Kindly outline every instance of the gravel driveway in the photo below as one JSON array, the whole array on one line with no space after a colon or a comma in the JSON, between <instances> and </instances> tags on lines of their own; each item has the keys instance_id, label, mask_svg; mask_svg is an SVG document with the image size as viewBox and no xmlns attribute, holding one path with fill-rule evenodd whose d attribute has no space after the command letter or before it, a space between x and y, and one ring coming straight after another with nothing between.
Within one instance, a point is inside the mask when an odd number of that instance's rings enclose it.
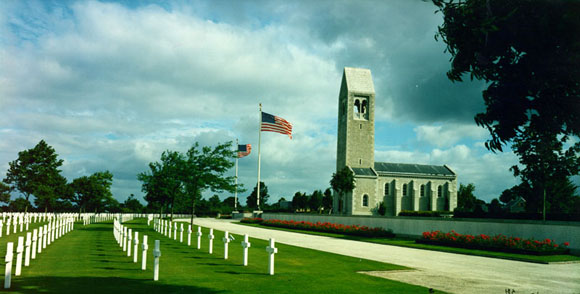
<instances>
[{"instance_id":1,"label":"gravel driveway","mask_svg":"<svg viewBox=\"0 0 580 294\"><path fill-rule=\"evenodd\" d=\"M254 238L262 239L275 238L276 242L349 256L405 266L415 269L410 271L372 272L368 274L408 283L446 291L452 293L535 293L575 293L580 294L580 263L545 265L498 259L439 252L339 239L244 226L234 223L230 220L221 220L206 218L195 218L194 224L238 234L247 234Z\"/></svg>"}]
</instances>

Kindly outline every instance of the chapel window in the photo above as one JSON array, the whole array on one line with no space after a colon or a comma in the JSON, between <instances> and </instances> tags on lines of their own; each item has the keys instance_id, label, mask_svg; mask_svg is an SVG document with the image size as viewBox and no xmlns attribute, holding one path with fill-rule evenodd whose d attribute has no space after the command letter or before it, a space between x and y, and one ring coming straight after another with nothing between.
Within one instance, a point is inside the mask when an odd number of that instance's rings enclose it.
<instances>
[{"instance_id":1,"label":"chapel window","mask_svg":"<svg viewBox=\"0 0 580 294\"><path fill-rule=\"evenodd\" d=\"M389 183L385 183L384 188L384 195L387 196L389 195Z\"/></svg>"},{"instance_id":2,"label":"chapel window","mask_svg":"<svg viewBox=\"0 0 580 294\"><path fill-rule=\"evenodd\" d=\"M420 186L420 196L423 197L425 196L425 186L424 184Z\"/></svg>"},{"instance_id":3,"label":"chapel window","mask_svg":"<svg viewBox=\"0 0 580 294\"><path fill-rule=\"evenodd\" d=\"M442 185L438 186L437 191L437 195L438 197L442 197L442 186L440 186Z\"/></svg>"},{"instance_id":4,"label":"chapel window","mask_svg":"<svg viewBox=\"0 0 580 294\"><path fill-rule=\"evenodd\" d=\"M402 196L407 196L407 184L403 184L402 191Z\"/></svg>"},{"instance_id":5,"label":"chapel window","mask_svg":"<svg viewBox=\"0 0 580 294\"><path fill-rule=\"evenodd\" d=\"M368 207L369 196L366 194L364 194L362 198L362 206L364 207Z\"/></svg>"}]
</instances>

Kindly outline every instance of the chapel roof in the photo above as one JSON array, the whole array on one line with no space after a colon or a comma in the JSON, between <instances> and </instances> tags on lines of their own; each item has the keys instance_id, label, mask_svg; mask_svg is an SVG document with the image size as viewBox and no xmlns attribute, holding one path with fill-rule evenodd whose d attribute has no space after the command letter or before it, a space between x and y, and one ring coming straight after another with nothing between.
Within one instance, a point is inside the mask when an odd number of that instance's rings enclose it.
<instances>
[{"instance_id":1,"label":"chapel roof","mask_svg":"<svg viewBox=\"0 0 580 294\"><path fill-rule=\"evenodd\" d=\"M413 164L399 163L376 162L374 164L374 168L379 174L386 173L393 173L416 174L420 174L449 176L453 176L457 175L447 166Z\"/></svg>"}]
</instances>

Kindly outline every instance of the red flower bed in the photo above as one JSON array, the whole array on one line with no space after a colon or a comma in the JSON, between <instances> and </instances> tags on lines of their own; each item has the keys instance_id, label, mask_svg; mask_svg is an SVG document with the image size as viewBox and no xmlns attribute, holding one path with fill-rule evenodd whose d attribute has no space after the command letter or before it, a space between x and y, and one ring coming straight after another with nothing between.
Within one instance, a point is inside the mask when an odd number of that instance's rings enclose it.
<instances>
[{"instance_id":1,"label":"red flower bed","mask_svg":"<svg viewBox=\"0 0 580 294\"><path fill-rule=\"evenodd\" d=\"M434 231L430 232L424 232L422 238L416 241L419 243L423 243L464 248L477 249L517 253L543 255L564 254L568 252L569 243L565 242L560 245L549 239L542 240L524 239L517 237L508 237L500 234L495 236L490 236L482 234L476 235L465 235L452 231L448 233L444 233L439 231Z\"/></svg>"},{"instance_id":2,"label":"red flower bed","mask_svg":"<svg viewBox=\"0 0 580 294\"><path fill-rule=\"evenodd\" d=\"M387 237L391 238L396 235L390 230L386 230L378 227L372 228L366 226L352 225L345 225L326 222L323 223L319 222L315 223L302 221L284 220L264 220L261 225L268 226L279 227L302 230L335 233L368 237Z\"/></svg>"},{"instance_id":3,"label":"red flower bed","mask_svg":"<svg viewBox=\"0 0 580 294\"><path fill-rule=\"evenodd\" d=\"M261 224L263 221L263 219L261 218L244 218L240 221L243 223Z\"/></svg>"}]
</instances>

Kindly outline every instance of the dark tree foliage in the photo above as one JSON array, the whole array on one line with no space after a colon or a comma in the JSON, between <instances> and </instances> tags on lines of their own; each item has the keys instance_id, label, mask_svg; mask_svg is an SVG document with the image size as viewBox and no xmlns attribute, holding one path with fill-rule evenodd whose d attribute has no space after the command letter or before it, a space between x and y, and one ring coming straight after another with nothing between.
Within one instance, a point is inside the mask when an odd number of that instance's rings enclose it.
<instances>
[{"instance_id":1,"label":"dark tree foliage","mask_svg":"<svg viewBox=\"0 0 580 294\"><path fill-rule=\"evenodd\" d=\"M529 212L543 212L544 192L546 196L546 211L554 213L566 213L571 206L575 192L576 187L570 182L569 177L578 173L580 169L580 159L578 155L580 151L580 145L576 144L564 152L562 140L558 140L557 135L537 130L542 128L531 125L525 128L526 136L515 139L512 147L515 153L519 155L519 161L522 167L514 165L511 169L515 177L520 177L522 182L519 189L527 188L522 196L526 201L526 207Z\"/></svg>"},{"instance_id":2,"label":"dark tree foliage","mask_svg":"<svg viewBox=\"0 0 580 294\"><path fill-rule=\"evenodd\" d=\"M330 212L332 208L333 199L332 194L332 192L331 188L327 188L324 193L323 201L323 205L324 209Z\"/></svg>"},{"instance_id":3,"label":"dark tree foliage","mask_svg":"<svg viewBox=\"0 0 580 294\"><path fill-rule=\"evenodd\" d=\"M354 175L352 171L348 167L344 167L344 168L337 172L333 174L331 179L330 184L333 190L337 192L339 196L339 203L338 212L340 213L343 208L341 206L344 200L344 194L350 192L355 188L355 184Z\"/></svg>"},{"instance_id":4,"label":"dark tree foliage","mask_svg":"<svg viewBox=\"0 0 580 294\"><path fill-rule=\"evenodd\" d=\"M256 200L257 194L257 183L251 194L247 197L246 201L246 205L249 209L256 208L257 208L257 198ZM260 182L260 203L265 205L267 202L269 198L268 189L264 182Z\"/></svg>"},{"instance_id":5,"label":"dark tree foliage","mask_svg":"<svg viewBox=\"0 0 580 294\"><path fill-rule=\"evenodd\" d=\"M7 205L10 201L11 195L10 193L12 189L11 188L11 187L2 182L0 182L0 202L7 203Z\"/></svg>"},{"instance_id":6,"label":"dark tree foliage","mask_svg":"<svg viewBox=\"0 0 580 294\"><path fill-rule=\"evenodd\" d=\"M12 201L10 201L10 203L8 207L10 212L20 212L25 211L26 208L31 206L31 204L29 201L22 197L19 197Z\"/></svg>"},{"instance_id":7,"label":"dark tree foliage","mask_svg":"<svg viewBox=\"0 0 580 294\"><path fill-rule=\"evenodd\" d=\"M192 221L197 207L196 203L201 201L202 192L208 189L214 192L228 191L233 193L235 189L234 178L223 176L233 165L234 152L231 147L231 142L220 144L213 148L206 146L200 148L197 142L184 154L174 151L167 151L162 154L161 161L149 164L150 171L138 174L138 178L142 183L142 190L146 193L145 198L150 208L157 208L162 210L166 208L171 210L171 219L174 211L183 209L188 204L192 215Z\"/></svg>"},{"instance_id":8,"label":"dark tree foliage","mask_svg":"<svg viewBox=\"0 0 580 294\"><path fill-rule=\"evenodd\" d=\"M320 212L323 206L323 194L321 190L315 190L308 200L308 205L311 210L319 211Z\"/></svg>"},{"instance_id":9,"label":"dark tree foliage","mask_svg":"<svg viewBox=\"0 0 580 294\"><path fill-rule=\"evenodd\" d=\"M475 186L471 183L467 185L460 184L457 195L457 205L456 209L460 211L471 212L475 211L478 205L478 200L474 194Z\"/></svg>"},{"instance_id":10,"label":"dark tree foliage","mask_svg":"<svg viewBox=\"0 0 580 294\"><path fill-rule=\"evenodd\" d=\"M440 38L446 43L448 52L452 55L451 68L447 75L453 81L461 81L467 72L473 78L487 82L487 88L483 92L486 111L475 116L476 123L488 129L492 137L485 146L492 151L502 151L502 145L512 142L512 150L519 156L522 167L512 166L513 175L521 178L523 187L528 188L522 196L526 199L528 212L542 211L545 193L547 212L552 206L556 210L555 201L565 201L557 204L566 206L573 202L573 191L568 185L570 176L578 174L580 162L580 142L569 138L580 136L580 1L570 0L471 0L463 1L433 0L439 11L443 13L444 22L439 28L436 38ZM503 200L513 197L506 194Z\"/></svg>"},{"instance_id":11,"label":"dark tree foliage","mask_svg":"<svg viewBox=\"0 0 580 294\"><path fill-rule=\"evenodd\" d=\"M70 200L76 205L80 212L117 212L118 201L115 205L115 201L110 190L113 180L113 176L108 170L103 172L96 172L89 176L84 176L74 179L70 186L72 190L72 196Z\"/></svg>"},{"instance_id":12,"label":"dark tree foliage","mask_svg":"<svg viewBox=\"0 0 580 294\"><path fill-rule=\"evenodd\" d=\"M37 205L46 210L53 207L62 193L66 191L66 179L60 175L61 170L57 169L62 165L63 160L59 159L54 149L42 140L33 148L19 152L17 159L9 163L9 168L3 182L11 186L11 189L19 192L23 194L27 204L31 195L35 195ZM28 205L24 210L28 210Z\"/></svg>"},{"instance_id":13,"label":"dark tree foliage","mask_svg":"<svg viewBox=\"0 0 580 294\"><path fill-rule=\"evenodd\" d=\"M295 211L305 211L308 205L308 198L305 193L300 192L296 192L292 199L292 206Z\"/></svg>"},{"instance_id":14,"label":"dark tree foliage","mask_svg":"<svg viewBox=\"0 0 580 294\"><path fill-rule=\"evenodd\" d=\"M433 0L439 11L443 13L444 22L439 28L436 38L440 37L447 45L447 51L452 55L451 69L447 74L452 81L461 81L466 73L470 73L471 77L487 82L488 88L482 92L487 111L475 117L476 123L487 128L492 136L486 145L489 149L501 151L503 144L519 136L526 125L541 126L545 133L580 136L580 1L570 0L473 0L461 1Z\"/></svg>"},{"instance_id":15,"label":"dark tree foliage","mask_svg":"<svg viewBox=\"0 0 580 294\"><path fill-rule=\"evenodd\" d=\"M131 213L140 213L144 211L144 207L142 203L137 199L136 199L134 194L132 194L121 204L121 208L122 212Z\"/></svg>"}]
</instances>

